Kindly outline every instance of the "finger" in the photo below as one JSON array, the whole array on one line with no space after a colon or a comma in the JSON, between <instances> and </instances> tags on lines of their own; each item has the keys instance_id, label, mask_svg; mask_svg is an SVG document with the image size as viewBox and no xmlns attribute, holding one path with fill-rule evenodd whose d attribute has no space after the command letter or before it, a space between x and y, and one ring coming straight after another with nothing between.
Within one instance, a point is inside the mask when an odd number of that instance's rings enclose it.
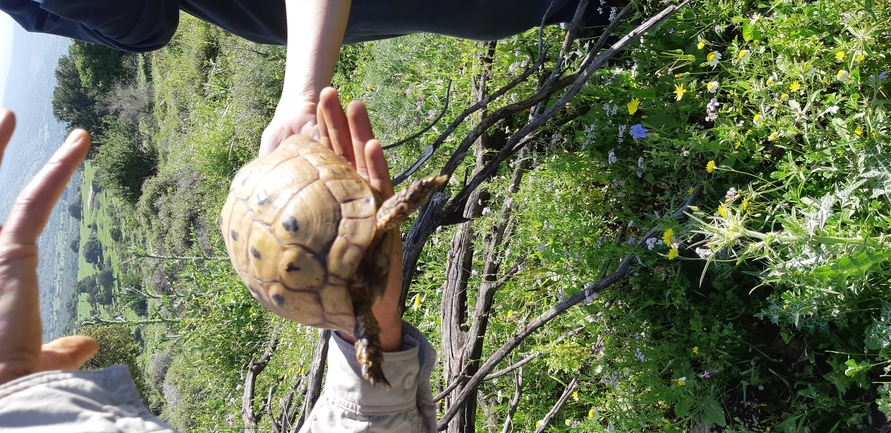
<instances>
[{"instance_id":1,"label":"finger","mask_svg":"<svg viewBox=\"0 0 891 433\"><path fill-rule=\"evenodd\" d=\"M368 164L368 183L379 192L383 201L395 195L387 164L383 154L381 143L375 139L371 139L365 147L365 159Z\"/></svg>"},{"instance_id":2,"label":"finger","mask_svg":"<svg viewBox=\"0 0 891 433\"><path fill-rule=\"evenodd\" d=\"M322 90L320 95L319 110L320 114L316 117L324 118L328 136L331 141L332 150L336 153L345 157L351 164L355 165L355 155L353 151L348 122L341 106L337 92L333 88L329 87Z\"/></svg>"},{"instance_id":3,"label":"finger","mask_svg":"<svg viewBox=\"0 0 891 433\"><path fill-rule=\"evenodd\" d=\"M261 143L258 156L263 156L276 150L286 137L284 131L280 129L276 129L276 132L264 132L261 138Z\"/></svg>"},{"instance_id":4,"label":"finger","mask_svg":"<svg viewBox=\"0 0 891 433\"><path fill-rule=\"evenodd\" d=\"M38 371L63 370L74 370L80 367L98 352L98 344L96 340L92 338L84 336L69 336L57 339L49 343L42 345L40 356Z\"/></svg>"},{"instance_id":5,"label":"finger","mask_svg":"<svg viewBox=\"0 0 891 433\"><path fill-rule=\"evenodd\" d=\"M0 161L2 161L4 152L13 132L16 123L14 113L7 109L0 109Z\"/></svg>"},{"instance_id":6,"label":"finger","mask_svg":"<svg viewBox=\"0 0 891 433\"><path fill-rule=\"evenodd\" d=\"M19 195L10 213L3 231L0 234L0 243L5 244L10 243L14 245L35 245L37 239L44 227L54 205L65 188L73 173L89 151L90 139L86 131L82 130L75 130L70 134L64 143Z\"/></svg>"},{"instance_id":7,"label":"finger","mask_svg":"<svg viewBox=\"0 0 891 433\"><path fill-rule=\"evenodd\" d=\"M373 132L367 110L365 104L360 101L352 101L347 108L347 115L352 141L353 153L358 156L364 156L367 143L374 138ZM356 157L356 170L362 177L368 179L368 161L363 157Z\"/></svg>"}]
</instances>

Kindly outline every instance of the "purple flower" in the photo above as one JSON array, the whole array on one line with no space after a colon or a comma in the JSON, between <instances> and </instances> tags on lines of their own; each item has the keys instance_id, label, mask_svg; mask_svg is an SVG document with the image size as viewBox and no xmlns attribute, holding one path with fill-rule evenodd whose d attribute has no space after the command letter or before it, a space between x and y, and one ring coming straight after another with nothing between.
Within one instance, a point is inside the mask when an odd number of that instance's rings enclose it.
<instances>
[{"instance_id":1,"label":"purple flower","mask_svg":"<svg viewBox=\"0 0 891 433\"><path fill-rule=\"evenodd\" d=\"M608 154L608 162L609 164L613 164L617 162L617 158L614 152L615 151L611 149Z\"/></svg>"},{"instance_id":2,"label":"purple flower","mask_svg":"<svg viewBox=\"0 0 891 433\"><path fill-rule=\"evenodd\" d=\"M725 200L729 202L735 200L735 199L737 195L737 191L735 187L731 187L727 192L725 195Z\"/></svg>"},{"instance_id":3,"label":"purple flower","mask_svg":"<svg viewBox=\"0 0 891 433\"><path fill-rule=\"evenodd\" d=\"M710 377L710 375L709 371L704 371L703 375L705 379Z\"/></svg>"},{"instance_id":4,"label":"purple flower","mask_svg":"<svg viewBox=\"0 0 891 433\"><path fill-rule=\"evenodd\" d=\"M421 101L417 101L416 104L416 109L417 111L421 111L422 109L422 103Z\"/></svg>"},{"instance_id":5,"label":"purple flower","mask_svg":"<svg viewBox=\"0 0 891 433\"><path fill-rule=\"evenodd\" d=\"M633 138L637 139L642 138L646 138L648 132L649 131L645 128L640 124L634 124L630 130L630 134Z\"/></svg>"},{"instance_id":6,"label":"purple flower","mask_svg":"<svg viewBox=\"0 0 891 433\"><path fill-rule=\"evenodd\" d=\"M427 114L427 119L430 120L434 119L436 116L436 114L434 110L430 109Z\"/></svg>"},{"instance_id":7,"label":"purple flower","mask_svg":"<svg viewBox=\"0 0 891 433\"><path fill-rule=\"evenodd\" d=\"M888 78L889 74L889 72L888 71L884 71L880 73L878 77L883 80Z\"/></svg>"}]
</instances>

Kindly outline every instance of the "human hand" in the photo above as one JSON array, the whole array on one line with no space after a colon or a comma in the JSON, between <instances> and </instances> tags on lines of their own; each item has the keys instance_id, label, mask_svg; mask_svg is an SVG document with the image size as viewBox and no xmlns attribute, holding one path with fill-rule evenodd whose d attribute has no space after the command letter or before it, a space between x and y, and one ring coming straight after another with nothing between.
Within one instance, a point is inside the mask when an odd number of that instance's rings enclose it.
<instances>
[{"instance_id":1,"label":"human hand","mask_svg":"<svg viewBox=\"0 0 891 433\"><path fill-rule=\"evenodd\" d=\"M97 352L99 346L92 338L80 336L63 337L42 345L42 328L39 309L39 290L36 272L38 261L37 239L45 226L54 205L65 188L68 181L89 150L90 137L84 130L74 130L41 170L19 195L4 225L0 229L0 385L35 372L54 370L70 370L78 368ZM0 110L0 160L15 126L15 119L12 111Z\"/></svg>"},{"instance_id":2,"label":"human hand","mask_svg":"<svg viewBox=\"0 0 891 433\"><path fill-rule=\"evenodd\" d=\"M341 106L336 90L329 87L321 91L317 115L319 136L322 142L329 146L337 153L344 156L379 195L382 201L394 196L394 192L387 165L380 142L374 138L367 110L363 103L357 100L350 103L345 114ZM402 350L402 324L399 308L401 288L402 246L397 240L391 256L387 287L384 296L372 309L381 329L380 335L382 350L388 352ZM348 343L354 343L351 335L341 335Z\"/></svg>"},{"instance_id":3,"label":"human hand","mask_svg":"<svg viewBox=\"0 0 891 433\"><path fill-rule=\"evenodd\" d=\"M273 118L262 134L259 156L263 156L275 150L284 140L293 135L300 134L306 135L319 140L319 135L316 116L318 103L311 101L303 101L290 104L283 99L280 103Z\"/></svg>"}]
</instances>

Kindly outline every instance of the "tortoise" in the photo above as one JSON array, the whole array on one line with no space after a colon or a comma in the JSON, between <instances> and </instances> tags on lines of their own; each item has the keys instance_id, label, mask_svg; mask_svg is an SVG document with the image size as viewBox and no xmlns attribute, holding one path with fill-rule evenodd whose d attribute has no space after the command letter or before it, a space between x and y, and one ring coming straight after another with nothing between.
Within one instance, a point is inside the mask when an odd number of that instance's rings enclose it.
<instances>
[{"instance_id":1,"label":"tortoise","mask_svg":"<svg viewBox=\"0 0 891 433\"><path fill-rule=\"evenodd\" d=\"M425 202L428 194L442 186L448 178L444 175L419 180L382 203L378 195L345 159L323 144L305 136L295 135L286 139L278 149L247 164L235 176L221 214L221 228L232 264L254 298L276 314L309 326L339 330L354 334L357 360L361 366L363 377L374 385L380 383L389 386L382 369L383 355L379 338L380 328L370 308L383 296L387 285L391 251L399 239L398 226Z\"/></svg>"}]
</instances>

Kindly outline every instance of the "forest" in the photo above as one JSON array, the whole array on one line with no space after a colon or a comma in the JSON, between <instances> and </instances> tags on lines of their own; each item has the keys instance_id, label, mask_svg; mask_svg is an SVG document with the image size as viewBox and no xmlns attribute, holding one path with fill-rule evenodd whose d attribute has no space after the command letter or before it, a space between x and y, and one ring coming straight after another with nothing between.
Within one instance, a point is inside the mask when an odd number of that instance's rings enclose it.
<instances>
[{"instance_id":1,"label":"forest","mask_svg":"<svg viewBox=\"0 0 891 433\"><path fill-rule=\"evenodd\" d=\"M403 228L403 318L424 332L440 356L431 383L439 412L439 429L455 433L479 431L818 432L891 431L891 121L888 116L891 60L891 3L853 0L669 0L640 2L615 10L591 1L586 7L607 9L613 19L607 28L543 27L504 40L480 42L424 34L342 47L333 83L344 101L364 100L398 188L415 179L445 172L451 179ZM81 221L81 237L70 245L81 257L69 331L97 337L101 353L84 369L127 363L147 406L180 431L297 432L321 391L328 333L278 318L254 301L229 262L219 229L219 214L235 172L256 156L262 131L272 117L283 86L285 48L253 44L185 14L170 45L153 53L129 54L75 41L57 66L53 110L58 121L90 131L95 143L82 170L81 203L69 206L69 215Z\"/></svg>"}]
</instances>

